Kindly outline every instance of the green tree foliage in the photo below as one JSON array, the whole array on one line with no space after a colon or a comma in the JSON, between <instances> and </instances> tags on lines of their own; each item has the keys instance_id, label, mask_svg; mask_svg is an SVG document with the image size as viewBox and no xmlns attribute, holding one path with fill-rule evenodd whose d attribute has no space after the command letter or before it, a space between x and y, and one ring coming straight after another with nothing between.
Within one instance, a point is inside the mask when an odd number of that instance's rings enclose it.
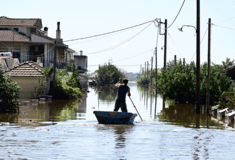
<instances>
[{"instance_id":1,"label":"green tree foliage","mask_svg":"<svg viewBox=\"0 0 235 160\"><path fill-rule=\"evenodd\" d=\"M80 83L80 80L78 78L79 74L77 68L76 69L75 64L72 64L72 74L68 80L66 84L71 87L76 88L80 88L81 90L82 87Z\"/></svg>"},{"instance_id":2,"label":"green tree foliage","mask_svg":"<svg viewBox=\"0 0 235 160\"><path fill-rule=\"evenodd\" d=\"M124 78L125 76L117 67L111 64L104 64L102 67L101 65L98 71L97 71L99 76L97 77L97 81L100 82L101 86L102 85L117 83L119 80L119 78Z\"/></svg>"},{"instance_id":3,"label":"green tree foliage","mask_svg":"<svg viewBox=\"0 0 235 160\"><path fill-rule=\"evenodd\" d=\"M159 92L168 97L171 99L175 99L181 103L189 102L190 103L195 103L196 99L196 67L194 62L189 63L191 64L186 64L184 65L180 63L177 63L176 66L168 70L169 69L164 69L159 77L158 81L157 82L157 88ZM211 65L210 82L210 101L212 104L218 101L218 97L225 91L229 89L230 79L223 73L221 73L222 69L227 65L223 66L216 65L212 66ZM200 77L200 93L201 103L204 104L206 103L207 78L207 63L205 63L201 66ZM228 63L227 61L226 64Z\"/></svg>"},{"instance_id":4,"label":"green tree foliage","mask_svg":"<svg viewBox=\"0 0 235 160\"><path fill-rule=\"evenodd\" d=\"M195 65L196 64L192 63L189 65L182 65L176 64L176 66L169 70L165 69L163 69L161 73L158 77L157 86L158 92L162 93L163 95L168 97L171 99L178 99L183 102L184 101L186 101L193 102L195 98L196 76L196 70Z\"/></svg>"},{"instance_id":5,"label":"green tree foliage","mask_svg":"<svg viewBox=\"0 0 235 160\"><path fill-rule=\"evenodd\" d=\"M146 84L150 83L150 73L147 78L147 73L143 73L145 74L141 74L137 80L137 83L140 84Z\"/></svg>"},{"instance_id":6,"label":"green tree foliage","mask_svg":"<svg viewBox=\"0 0 235 160\"><path fill-rule=\"evenodd\" d=\"M35 92L31 94L32 96L32 97L36 98L40 98L40 96L44 94L46 90L46 77L44 76L42 77L38 77L38 85L39 86L35 87Z\"/></svg>"},{"instance_id":7,"label":"green tree foliage","mask_svg":"<svg viewBox=\"0 0 235 160\"><path fill-rule=\"evenodd\" d=\"M227 92L223 92L219 98L218 104L220 109L227 108L231 109L235 109L235 91L233 90L234 91Z\"/></svg>"},{"instance_id":8,"label":"green tree foliage","mask_svg":"<svg viewBox=\"0 0 235 160\"><path fill-rule=\"evenodd\" d=\"M1 112L5 112L9 111L12 112L17 110L18 109L18 105L17 100L19 98L20 90L21 89L18 85L17 87L17 83L13 83L10 77L10 75L3 75L3 72L1 64L0 65L0 114Z\"/></svg>"},{"instance_id":9,"label":"green tree foliage","mask_svg":"<svg viewBox=\"0 0 235 160\"><path fill-rule=\"evenodd\" d=\"M45 75L47 78L53 75L53 69L51 69L48 67L44 68L42 71L44 76Z\"/></svg>"},{"instance_id":10,"label":"green tree foliage","mask_svg":"<svg viewBox=\"0 0 235 160\"><path fill-rule=\"evenodd\" d=\"M82 98L83 96L81 92L81 88L75 87L73 87L66 84L70 84L72 82L73 85L74 81L70 78L74 75L73 73L70 77L66 69L56 70L56 87L54 93L55 93L54 98L57 99L75 99ZM52 82L51 85L50 94L53 94L53 88L52 90L53 84ZM75 71L75 75L76 74L78 75L78 71L77 74ZM77 69L74 66L75 70ZM76 80L75 83L76 85ZM76 77L78 78L78 76ZM70 79L70 83L69 81Z\"/></svg>"}]
</instances>

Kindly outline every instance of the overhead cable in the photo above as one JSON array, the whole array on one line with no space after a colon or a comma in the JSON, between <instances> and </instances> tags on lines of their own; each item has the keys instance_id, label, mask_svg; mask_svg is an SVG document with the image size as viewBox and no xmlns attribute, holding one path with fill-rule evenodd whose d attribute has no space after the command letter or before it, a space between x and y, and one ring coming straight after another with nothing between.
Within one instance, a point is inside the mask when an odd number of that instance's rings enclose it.
<instances>
[{"instance_id":1,"label":"overhead cable","mask_svg":"<svg viewBox=\"0 0 235 160\"><path fill-rule=\"evenodd\" d=\"M63 41L65 42L74 41L81 40L85 39L92 38L105 35L113 33L118 32L129 29L134 28L145 24L155 21L153 20L150 21L136 25L122 29L114 31L101 34L91 36L80 38Z\"/></svg>"},{"instance_id":2,"label":"overhead cable","mask_svg":"<svg viewBox=\"0 0 235 160\"><path fill-rule=\"evenodd\" d=\"M153 49L146 51L141 53L134 56L129 57L124 59L116 60L118 61L114 61L112 62L117 62L129 59L143 54L149 52L153 50Z\"/></svg>"},{"instance_id":3,"label":"overhead cable","mask_svg":"<svg viewBox=\"0 0 235 160\"><path fill-rule=\"evenodd\" d=\"M180 52L172 38L168 30L168 34L172 41L178 52L182 58L183 58L183 57Z\"/></svg>"},{"instance_id":4,"label":"overhead cable","mask_svg":"<svg viewBox=\"0 0 235 160\"><path fill-rule=\"evenodd\" d=\"M235 19L235 17L233 17L224 21L219 22L215 23L217 24L223 23L229 21L233 19Z\"/></svg>"},{"instance_id":5,"label":"overhead cable","mask_svg":"<svg viewBox=\"0 0 235 160\"><path fill-rule=\"evenodd\" d=\"M149 25L136 34L130 38L116 45L103 50L98 51L94 52L86 53L86 55L88 55L98 53L105 52L111 50L120 46L126 43L134 38L142 32L149 27L152 23L149 24Z\"/></svg>"},{"instance_id":6,"label":"overhead cable","mask_svg":"<svg viewBox=\"0 0 235 160\"><path fill-rule=\"evenodd\" d=\"M104 38L114 35L121 32L125 31L127 30L125 30L111 34L109 34L105 36L100 37L93 39L89 39L91 40L84 41L77 43L70 44L68 45L73 45L85 43L92 41L93 41Z\"/></svg>"},{"instance_id":7,"label":"overhead cable","mask_svg":"<svg viewBox=\"0 0 235 160\"><path fill-rule=\"evenodd\" d=\"M208 30L208 28L207 28L202 39L200 43L201 44ZM189 60L189 64L194 57L196 53L196 50L190 61Z\"/></svg>"},{"instance_id":8,"label":"overhead cable","mask_svg":"<svg viewBox=\"0 0 235 160\"><path fill-rule=\"evenodd\" d=\"M227 29L234 30L235 30L235 28L231 28L227 27L214 24L213 25L215 26Z\"/></svg>"},{"instance_id":9,"label":"overhead cable","mask_svg":"<svg viewBox=\"0 0 235 160\"><path fill-rule=\"evenodd\" d=\"M178 13L175 18L171 24L167 29L169 29L173 24L177 18L181 11L184 5L185 1L186 0L184 0Z\"/></svg>"},{"instance_id":10,"label":"overhead cable","mask_svg":"<svg viewBox=\"0 0 235 160\"><path fill-rule=\"evenodd\" d=\"M133 56L126 58L115 61L112 61L114 62L112 63L121 61L135 57L148 52L152 51L153 49L146 51L141 53L134 56ZM98 65L100 64L95 64Z\"/></svg>"}]
</instances>

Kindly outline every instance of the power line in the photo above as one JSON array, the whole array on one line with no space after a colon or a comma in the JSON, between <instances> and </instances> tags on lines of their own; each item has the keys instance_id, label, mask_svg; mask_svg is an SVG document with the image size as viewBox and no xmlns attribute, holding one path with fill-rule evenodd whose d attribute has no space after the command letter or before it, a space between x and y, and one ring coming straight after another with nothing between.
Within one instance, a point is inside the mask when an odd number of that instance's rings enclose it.
<instances>
[{"instance_id":1,"label":"power line","mask_svg":"<svg viewBox=\"0 0 235 160\"><path fill-rule=\"evenodd\" d=\"M111 34L101 37L93 39L90 40L77 43L70 44L68 45L73 45L80 44L92 41L95 41L96 40L105 38L119 33L122 32L126 31L128 30L125 30Z\"/></svg>"},{"instance_id":2,"label":"power line","mask_svg":"<svg viewBox=\"0 0 235 160\"><path fill-rule=\"evenodd\" d=\"M168 34L176 48L181 57L183 58L183 57L179 51L177 47L170 34L168 30Z\"/></svg>"},{"instance_id":3,"label":"power line","mask_svg":"<svg viewBox=\"0 0 235 160\"><path fill-rule=\"evenodd\" d=\"M172 55L174 56L174 55L168 45L167 46L167 47Z\"/></svg>"},{"instance_id":4,"label":"power line","mask_svg":"<svg viewBox=\"0 0 235 160\"><path fill-rule=\"evenodd\" d=\"M208 30L208 28L207 28L202 39L200 43L201 44ZM196 52L196 50L190 61L189 60L189 64L195 55L196 53Z\"/></svg>"},{"instance_id":5,"label":"power line","mask_svg":"<svg viewBox=\"0 0 235 160\"><path fill-rule=\"evenodd\" d=\"M152 23L149 24L149 25L136 34L130 38L126 40L125 41L118 44L109 48L102 50L94 52L88 53L86 55L92 54L99 53L111 50L120 46L124 44L132 39L138 35L150 26Z\"/></svg>"},{"instance_id":6,"label":"power line","mask_svg":"<svg viewBox=\"0 0 235 160\"><path fill-rule=\"evenodd\" d=\"M149 52L153 50L153 49L146 51L141 53L134 56L129 57L124 59L116 60L118 61L113 61L113 64L115 62L119 62L120 61L129 59L143 54Z\"/></svg>"},{"instance_id":7,"label":"power line","mask_svg":"<svg viewBox=\"0 0 235 160\"><path fill-rule=\"evenodd\" d=\"M215 26L227 29L234 30L235 30L234 28L231 28L227 27L214 24L213 25Z\"/></svg>"},{"instance_id":8,"label":"power line","mask_svg":"<svg viewBox=\"0 0 235 160\"><path fill-rule=\"evenodd\" d=\"M114 31L101 34L91 36L87 37L80 38L63 41L66 42L73 41L86 39L91 38L92 38L105 35L113 33L118 32L129 29L134 28L145 24L155 21L153 20L150 21L136 25L126 28Z\"/></svg>"},{"instance_id":9,"label":"power line","mask_svg":"<svg viewBox=\"0 0 235 160\"><path fill-rule=\"evenodd\" d=\"M138 67L142 64L137 64L135 65L114 65L117 66L127 66L125 67L134 66L138 66ZM88 67L96 67L100 65L98 65L88 65ZM164 66L162 65L156 65L159 66ZM150 66L150 65L149 64L149 66Z\"/></svg>"},{"instance_id":10,"label":"power line","mask_svg":"<svg viewBox=\"0 0 235 160\"><path fill-rule=\"evenodd\" d=\"M224 21L218 22L217 23L217 24L222 23L229 21L233 19L235 19L235 17L233 17Z\"/></svg>"},{"instance_id":11,"label":"power line","mask_svg":"<svg viewBox=\"0 0 235 160\"><path fill-rule=\"evenodd\" d=\"M115 61L112 61L114 62L112 63L117 62L128 59L135 57L148 52L152 51L153 49L146 51L141 53L134 56L133 56L126 58ZM100 64L95 64L96 66Z\"/></svg>"},{"instance_id":12,"label":"power line","mask_svg":"<svg viewBox=\"0 0 235 160\"><path fill-rule=\"evenodd\" d=\"M177 18L181 11L184 5L185 1L186 0L184 0L178 13L175 18L171 24L167 29L169 29L173 24Z\"/></svg>"}]
</instances>

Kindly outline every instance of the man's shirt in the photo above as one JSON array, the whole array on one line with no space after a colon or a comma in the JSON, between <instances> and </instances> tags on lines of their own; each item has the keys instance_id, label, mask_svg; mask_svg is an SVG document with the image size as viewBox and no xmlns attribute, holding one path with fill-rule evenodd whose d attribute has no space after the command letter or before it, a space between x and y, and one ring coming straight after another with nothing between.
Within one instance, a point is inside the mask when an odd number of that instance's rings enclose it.
<instances>
[{"instance_id":1,"label":"man's shirt","mask_svg":"<svg viewBox=\"0 0 235 160\"><path fill-rule=\"evenodd\" d=\"M125 103L126 98L126 94L128 91L129 87L126 85L120 85L118 89L117 97L116 100L120 102Z\"/></svg>"}]
</instances>

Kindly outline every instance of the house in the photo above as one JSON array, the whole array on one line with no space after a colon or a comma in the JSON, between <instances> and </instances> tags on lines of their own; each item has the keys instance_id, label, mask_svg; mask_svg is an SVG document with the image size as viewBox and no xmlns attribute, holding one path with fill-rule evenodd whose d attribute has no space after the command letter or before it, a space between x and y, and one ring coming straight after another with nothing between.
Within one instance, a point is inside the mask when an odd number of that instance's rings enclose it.
<instances>
[{"instance_id":1,"label":"house","mask_svg":"<svg viewBox=\"0 0 235 160\"><path fill-rule=\"evenodd\" d=\"M85 73L89 70L87 70L88 63L87 56L83 55L83 51L80 51L80 55L76 54L74 54L74 61L75 65L78 70L79 73Z\"/></svg>"},{"instance_id":2,"label":"house","mask_svg":"<svg viewBox=\"0 0 235 160\"><path fill-rule=\"evenodd\" d=\"M226 73L227 75L227 76L231 77L232 80L235 80L235 66L231 66L227 68L223 70L222 69L222 73Z\"/></svg>"},{"instance_id":3,"label":"house","mask_svg":"<svg viewBox=\"0 0 235 160\"><path fill-rule=\"evenodd\" d=\"M7 55L11 55L12 54L10 52L1 52L0 55L0 64L2 68L3 71L5 71L9 69L15 67L13 66L19 65L19 59L17 58L10 58L12 57ZM11 54L7 54L9 53L10 53ZM7 56L5 56L6 54Z\"/></svg>"},{"instance_id":4,"label":"house","mask_svg":"<svg viewBox=\"0 0 235 160\"><path fill-rule=\"evenodd\" d=\"M38 18L10 18L3 16L0 19L0 52L12 52L12 58L18 58L20 63L27 61L31 61L35 62L38 60L42 63L43 67L48 67L52 68L54 60L55 44L56 42L56 54L57 52L56 60L58 68L62 68L67 66L66 55L66 49L68 49L68 45L63 44L63 39L61 39L60 22L57 23L56 38L52 38L48 36L48 27L44 27L42 31L42 20Z\"/></svg>"},{"instance_id":5,"label":"house","mask_svg":"<svg viewBox=\"0 0 235 160\"><path fill-rule=\"evenodd\" d=\"M35 62L31 61L26 61L2 73L5 75L10 75L13 82L17 82L17 85L21 87L20 94L20 98L23 99L27 99L34 98L35 92L36 94L35 88L39 86L38 78L43 77L45 78L42 72L43 67L42 67ZM49 93L50 85L50 79L46 79L46 86L44 94L48 94Z\"/></svg>"}]
</instances>

